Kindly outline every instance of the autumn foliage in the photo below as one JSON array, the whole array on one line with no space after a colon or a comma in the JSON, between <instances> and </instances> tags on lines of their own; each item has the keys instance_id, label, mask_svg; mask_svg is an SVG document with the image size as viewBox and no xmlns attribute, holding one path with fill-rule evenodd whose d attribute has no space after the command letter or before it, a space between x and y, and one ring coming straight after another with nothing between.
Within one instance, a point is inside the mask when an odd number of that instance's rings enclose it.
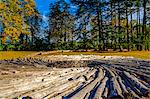
<instances>
[{"instance_id":1,"label":"autumn foliage","mask_svg":"<svg viewBox=\"0 0 150 99\"><path fill-rule=\"evenodd\" d=\"M6 40L10 40L11 44L15 43L19 41L19 36L22 34L27 35L31 34L30 33L29 29L30 27L27 22L27 20L30 16L34 16L36 14L34 8L35 8L35 4L34 0L1 0L0 3L0 23L2 24L0 24L3 30L2 31L2 44L4 44L8 41Z\"/></svg>"}]
</instances>

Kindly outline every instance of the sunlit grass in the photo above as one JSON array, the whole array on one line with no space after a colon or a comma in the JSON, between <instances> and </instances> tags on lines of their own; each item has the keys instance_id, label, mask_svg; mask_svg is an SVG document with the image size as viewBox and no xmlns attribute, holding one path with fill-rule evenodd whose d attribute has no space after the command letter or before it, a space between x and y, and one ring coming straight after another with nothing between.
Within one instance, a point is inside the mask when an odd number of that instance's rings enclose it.
<instances>
[{"instance_id":1,"label":"sunlit grass","mask_svg":"<svg viewBox=\"0 0 150 99\"><path fill-rule=\"evenodd\" d=\"M45 56L50 55L82 55L80 54L85 55L93 55L108 56L131 56L137 58L146 59L150 59L150 51L139 51L123 52L107 52L103 53L97 52L67 52L63 51L65 52L57 51L59 52L55 51L57 52L47 53L49 54L44 54L44 56L47 55ZM0 51L0 60L9 59L19 58L19 57L21 58L26 57L37 52L32 51Z\"/></svg>"},{"instance_id":2,"label":"sunlit grass","mask_svg":"<svg viewBox=\"0 0 150 99\"><path fill-rule=\"evenodd\" d=\"M86 55L93 55L108 56L131 56L136 58L145 59L150 59L150 51L131 51L129 52L106 52L102 53L98 52L59 52L48 54L51 55L81 55L79 54Z\"/></svg>"},{"instance_id":3,"label":"sunlit grass","mask_svg":"<svg viewBox=\"0 0 150 99\"><path fill-rule=\"evenodd\" d=\"M0 51L0 60L9 59L19 58L20 56L20 58L27 57L27 56L32 54L36 52L33 51Z\"/></svg>"}]
</instances>

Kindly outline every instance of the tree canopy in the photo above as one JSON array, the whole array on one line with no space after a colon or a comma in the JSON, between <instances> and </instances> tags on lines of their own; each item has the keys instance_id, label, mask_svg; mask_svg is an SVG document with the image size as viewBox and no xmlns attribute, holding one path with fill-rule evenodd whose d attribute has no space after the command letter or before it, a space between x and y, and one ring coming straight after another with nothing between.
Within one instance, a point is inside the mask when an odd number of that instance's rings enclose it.
<instances>
[{"instance_id":1,"label":"tree canopy","mask_svg":"<svg viewBox=\"0 0 150 99\"><path fill-rule=\"evenodd\" d=\"M49 4L49 13L47 13L48 22L48 26L43 29L40 29L44 24L42 20L42 16L36 8L36 4L35 4L34 0L0 0L0 31L1 49L3 45L3 50L7 50L7 45L14 46L14 51L16 46L23 44L27 50L43 50L66 49L93 49L97 50L106 51L110 49L115 50L123 51L125 49L129 51L132 50L150 50L150 0L70 0L69 2L64 0L59 0L52 4ZM42 38L35 37L37 35L41 36L41 32L47 35Z\"/></svg>"}]
</instances>

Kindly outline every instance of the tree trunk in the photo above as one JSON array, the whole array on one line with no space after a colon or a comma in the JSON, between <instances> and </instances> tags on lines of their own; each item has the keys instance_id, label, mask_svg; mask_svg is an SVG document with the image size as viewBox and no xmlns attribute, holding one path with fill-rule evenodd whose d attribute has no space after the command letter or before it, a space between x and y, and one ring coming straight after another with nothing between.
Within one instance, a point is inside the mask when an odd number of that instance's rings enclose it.
<instances>
[{"instance_id":1,"label":"tree trunk","mask_svg":"<svg viewBox=\"0 0 150 99\"><path fill-rule=\"evenodd\" d=\"M34 30L31 26L31 41L33 46L34 38L34 32L33 34Z\"/></svg>"},{"instance_id":2,"label":"tree trunk","mask_svg":"<svg viewBox=\"0 0 150 99\"><path fill-rule=\"evenodd\" d=\"M139 20L138 18L139 24L138 28L139 30L138 29L140 36L141 40L140 38L140 41L139 49L140 51L143 50L143 46L144 42L143 41L144 39L141 35L143 35L143 33L141 34L141 15L140 11L141 13L140 9L141 5L140 2L142 1L138 0L138 14L139 12L138 16Z\"/></svg>"},{"instance_id":3,"label":"tree trunk","mask_svg":"<svg viewBox=\"0 0 150 99\"><path fill-rule=\"evenodd\" d=\"M137 39L139 39L139 35L138 37L139 33L139 25L138 27L139 23L139 20L138 22L139 16L139 8L138 5L136 11L137 9L137 24L135 25L137 25L136 29L137 33ZM137 46L137 50L139 50L139 41L135 42L137 43L136 46Z\"/></svg>"},{"instance_id":4,"label":"tree trunk","mask_svg":"<svg viewBox=\"0 0 150 99\"><path fill-rule=\"evenodd\" d=\"M101 14L101 10L99 13L99 7L101 6L99 2L98 1L97 11L97 15L98 25L98 29L99 41L99 46L98 44L99 48L98 46L99 50L102 50L101 39L102 39L101 28L101 22L100 18ZM100 7L100 9L101 9L101 8Z\"/></svg>"},{"instance_id":5,"label":"tree trunk","mask_svg":"<svg viewBox=\"0 0 150 99\"><path fill-rule=\"evenodd\" d=\"M26 35L26 45L28 42L28 35Z\"/></svg>"},{"instance_id":6,"label":"tree trunk","mask_svg":"<svg viewBox=\"0 0 150 99\"><path fill-rule=\"evenodd\" d=\"M112 0L110 4L111 10L111 25L110 23L111 27L111 50L113 47L113 35L112 37L113 33L113 21L112 23L113 19L113 3Z\"/></svg>"},{"instance_id":7,"label":"tree trunk","mask_svg":"<svg viewBox=\"0 0 150 99\"><path fill-rule=\"evenodd\" d=\"M147 49L147 43L145 43L146 41L146 5L147 1L145 0L143 0L143 6L144 12L143 19L142 32L144 36L143 40L144 38L144 43L143 41L145 48L146 51Z\"/></svg>"},{"instance_id":8,"label":"tree trunk","mask_svg":"<svg viewBox=\"0 0 150 99\"><path fill-rule=\"evenodd\" d=\"M72 39L71 43L72 49L73 47L73 38L74 30L72 28L72 32L70 33L72 33L71 38Z\"/></svg>"},{"instance_id":9,"label":"tree trunk","mask_svg":"<svg viewBox=\"0 0 150 99\"><path fill-rule=\"evenodd\" d=\"M116 25L114 26L115 28L115 51L117 48L117 33L116 35L117 31L117 18L116 14L117 16L116 9L116 5L114 3L114 9L115 15L114 13L115 17L114 15L115 19L114 23L115 22L114 24Z\"/></svg>"},{"instance_id":10,"label":"tree trunk","mask_svg":"<svg viewBox=\"0 0 150 99\"><path fill-rule=\"evenodd\" d=\"M121 24L120 26L121 19L120 8L120 2L118 0L118 32L120 35L121 30L120 32L121 28ZM121 43L121 39L119 35L119 47L120 51L122 51Z\"/></svg>"},{"instance_id":11,"label":"tree trunk","mask_svg":"<svg viewBox=\"0 0 150 99\"><path fill-rule=\"evenodd\" d=\"M105 40L102 27L103 27L103 23L102 10L102 6L101 8L102 4L100 2L100 10L99 8L100 12L100 19L101 31L101 37L102 41L103 45L102 43L103 47L102 45L102 50L105 50L106 47ZM101 0L101 2L102 2L102 1Z\"/></svg>"},{"instance_id":12,"label":"tree trunk","mask_svg":"<svg viewBox=\"0 0 150 99\"><path fill-rule=\"evenodd\" d=\"M127 0L126 1L126 23L127 35L127 39L128 47L128 51L130 51L130 44L128 43L130 43L129 39L129 35L128 26L129 28L128 23L128 4Z\"/></svg>"},{"instance_id":13,"label":"tree trunk","mask_svg":"<svg viewBox=\"0 0 150 99\"><path fill-rule=\"evenodd\" d=\"M133 27L132 20L133 20L132 11L132 6L130 9L130 20L131 18L130 22L131 28L130 27L131 36L132 48L133 50L134 48L133 44L134 40L133 29L132 31Z\"/></svg>"}]
</instances>

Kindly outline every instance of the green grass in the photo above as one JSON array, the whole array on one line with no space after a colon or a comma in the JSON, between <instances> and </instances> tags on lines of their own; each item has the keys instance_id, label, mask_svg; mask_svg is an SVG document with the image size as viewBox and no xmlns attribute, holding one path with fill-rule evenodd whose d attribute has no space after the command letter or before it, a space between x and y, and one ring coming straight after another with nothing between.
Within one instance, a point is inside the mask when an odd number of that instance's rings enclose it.
<instances>
[{"instance_id":1,"label":"green grass","mask_svg":"<svg viewBox=\"0 0 150 99\"><path fill-rule=\"evenodd\" d=\"M9 59L19 58L20 56L20 58L27 57L27 56L32 54L37 52L31 51L0 51L0 60Z\"/></svg>"}]
</instances>

